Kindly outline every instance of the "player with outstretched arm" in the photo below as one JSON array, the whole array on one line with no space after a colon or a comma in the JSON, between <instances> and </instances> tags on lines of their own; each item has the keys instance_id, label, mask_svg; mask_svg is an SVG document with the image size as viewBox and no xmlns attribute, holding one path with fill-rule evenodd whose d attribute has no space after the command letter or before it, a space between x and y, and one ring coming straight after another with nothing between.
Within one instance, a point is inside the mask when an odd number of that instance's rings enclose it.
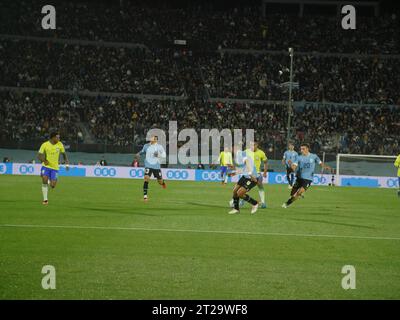
<instances>
[{"instance_id":1,"label":"player with outstretched arm","mask_svg":"<svg viewBox=\"0 0 400 320\"><path fill-rule=\"evenodd\" d=\"M331 170L330 166L323 163L317 155L310 152L310 146L304 142L301 146L301 154L295 162L291 162L289 159L289 163L294 172L297 170L297 178L295 183L291 191L291 196L281 207L286 208L299 198L310 186L312 182L315 169L315 165L318 164L322 167Z\"/></svg>"},{"instance_id":2,"label":"player with outstretched arm","mask_svg":"<svg viewBox=\"0 0 400 320\"><path fill-rule=\"evenodd\" d=\"M66 170L69 170L69 163L68 158L66 154L64 146L60 140L60 136L58 132L52 132L50 135L49 140L43 143L40 148L38 154L38 158L42 163L41 172L42 186L43 204L46 205L48 204L48 186L50 185L53 190L56 186L58 177L59 165L59 157L61 153L63 156L64 162L66 165Z\"/></svg>"},{"instance_id":3,"label":"player with outstretched arm","mask_svg":"<svg viewBox=\"0 0 400 320\"><path fill-rule=\"evenodd\" d=\"M150 179L152 175L156 178L158 182L165 190L166 184L162 176L161 168L160 164L162 160L166 158L166 153L163 147L158 144L158 136L152 136L149 143L145 144L140 152L136 154L136 158L139 158L139 156L145 154L145 168L143 189L143 193L144 201L148 201L148 188Z\"/></svg>"}]
</instances>

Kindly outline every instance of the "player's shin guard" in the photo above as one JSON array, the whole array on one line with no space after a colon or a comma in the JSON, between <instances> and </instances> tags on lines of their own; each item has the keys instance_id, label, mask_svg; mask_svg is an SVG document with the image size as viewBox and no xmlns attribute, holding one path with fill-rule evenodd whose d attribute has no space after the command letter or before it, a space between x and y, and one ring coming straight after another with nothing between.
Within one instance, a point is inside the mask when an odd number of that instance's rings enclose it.
<instances>
[{"instance_id":1,"label":"player's shin guard","mask_svg":"<svg viewBox=\"0 0 400 320\"><path fill-rule=\"evenodd\" d=\"M234 195L233 199L234 209L239 210L239 197L236 196L236 198Z\"/></svg>"},{"instance_id":2,"label":"player's shin guard","mask_svg":"<svg viewBox=\"0 0 400 320\"><path fill-rule=\"evenodd\" d=\"M255 205L258 203L255 199L251 198L249 195L245 194L242 199L254 206Z\"/></svg>"},{"instance_id":3,"label":"player's shin guard","mask_svg":"<svg viewBox=\"0 0 400 320\"><path fill-rule=\"evenodd\" d=\"M43 197L43 201L47 201L48 199L48 184L42 184L42 191Z\"/></svg>"},{"instance_id":4,"label":"player's shin guard","mask_svg":"<svg viewBox=\"0 0 400 320\"><path fill-rule=\"evenodd\" d=\"M293 197L291 197L291 198L287 200L286 205L288 206L293 203L296 199Z\"/></svg>"},{"instance_id":5,"label":"player's shin guard","mask_svg":"<svg viewBox=\"0 0 400 320\"><path fill-rule=\"evenodd\" d=\"M144 181L143 188L143 192L144 196L147 196L148 190L148 181Z\"/></svg>"}]
</instances>

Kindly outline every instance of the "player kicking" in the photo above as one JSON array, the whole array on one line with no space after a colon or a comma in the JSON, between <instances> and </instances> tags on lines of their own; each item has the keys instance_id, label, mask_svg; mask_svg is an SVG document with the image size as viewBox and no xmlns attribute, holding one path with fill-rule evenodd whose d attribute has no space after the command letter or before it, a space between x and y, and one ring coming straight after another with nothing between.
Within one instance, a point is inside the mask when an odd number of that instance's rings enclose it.
<instances>
[{"instance_id":1,"label":"player kicking","mask_svg":"<svg viewBox=\"0 0 400 320\"><path fill-rule=\"evenodd\" d=\"M331 169L328 165L324 164L316 154L310 153L310 146L307 144L301 144L301 154L295 162L292 163L289 159L289 163L294 172L297 168L297 178L295 183L291 191L291 196L281 207L286 208L299 198L310 186L312 182L316 163L318 163L322 167L326 169Z\"/></svg>"},{"instance_id":2,"label":"player kicking","mask_svg":"<svg viewBox=\"0 0 400 320\"><path fill-rule=\"evenodd\" d=\"M290 163L294 163L297 162L298 157L298 153L294 150L294 144L290 142L288 145L288 150L285 151L283 156L282 163L283 164L285 165L286 169L286 174L289 186L287 188L292 189L294 183L295 177L295 173L292 168L290 164Z\"/></svg>"},{"instance_id":3,"label":"player kicking","mask_svg":"<svg viewBox=\"0 0 400 320\"><path fill-rule=\"evenodd\" d=\"M40 148L38 154L38 158L42 163L41 172L42 184L43 204L46 205L48 204L48 186L50 185L53 190L56 187L58 175L59 167L59 160L60 152L63 156L63 158L66 165L66 169L69 170L69 162L66 154L65 149L60 139L60 135L56 132L52 132L48 141L43 143Z\"/></svg>"},{"instance_id":4,"label":"player kicking","mask_svg":"<svg viewBox=\"0 0 400 320\"><path fill-rule=\"evenodd\" d=\"M232 154L229 148L227 146L220 154L218 158L218 162L220 163L221 174L222 184L227 184L229 175L228 170L232 168L233 166Z\"/></svg>"},{"instance_id":5,"label":"player kicking","mask_svg":"<svg viewBox=\"0 0 400 320\"><path fill-rule=\"evenodd\" d=\"M236 150L237 148L236 146L235 148L236 161L238 169L237 173L241 172L242 175L237 183L234 188L233 193L233 202L234 208L228 214L236 214L240 212L239 207L239 199L249 202L252 206L251 211L251 215L257 212L258 206L258 202L247 194L253 187L257 185L257 171L253 161L251 157L247 156L245 151Z\"/></svg>"},{"instance_id":6,"label":"player kicking","mask_svg":"<svg viewBox=\"0 0 400 320\"><path fill-rule=\"evenodd\" d=\"M259 195L260 196L261 208L266 208L267 206L265 200L265 194L263 182L263 178L268 176L267 175L267 162L268 160L265 153L260 148L259 150L258 142L253 141L250 145L250 149L247 149L246 152L247 155L252 158L253 161L257 170L257 183ZM263 168L263 172L261 172L261 165Z\"/></svg>"},{"instance_id":7,"label":"player kicking","mask_svg":"<svg viewBox=\"0 0 400 320\"><path fill-rule=\"evenodd\" d=\"M162 160L166 158L166 153L163 147L158 144L158 136L152 136L149 143L144 145L141 151L135 155L138 159L140 154L141 155L145 154L145 168L143 189L144 201L148 201L148 187L150 178L152 175L156 178L158 182L165 190L166 184L162 176L161 168L160 164Z\"/></svg>"}]
</instances>

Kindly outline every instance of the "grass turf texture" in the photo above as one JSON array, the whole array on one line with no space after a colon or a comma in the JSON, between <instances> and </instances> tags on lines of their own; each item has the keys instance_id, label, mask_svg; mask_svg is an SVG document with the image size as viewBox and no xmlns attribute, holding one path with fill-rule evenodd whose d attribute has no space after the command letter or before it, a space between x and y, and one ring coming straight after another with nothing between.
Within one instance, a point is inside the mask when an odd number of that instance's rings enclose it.
<instances>
[{"instance_id":1,"label":"grass turf texture","mask_svg":"<svg viewBox=\"0 0 400 320\"><path fill-rule=\"evenodd\" d=\"M301 299L400 299L400 203L395 190L381 189L311 187L304 200L299 200L286 210L279 207L288 197L287 187L279 185L266 186L268 209L258 211L256 215L249 215L250 208L248 203L239 215L227 215L232 186L223 186L217 183L181 182L169 181L165 191L154 181L150 182L149 203L142 201L142 180L61 177L56 190L49 190L49 206L41 205L41 186L39 177L2 175L0 181L0 299ZM43 265L55 265L57 276L57 290L42 290L41 283ZM357 285L356 290L345 290L341 288L342 266L355 265ZM258 197L256 189L250 193Z\"/></svg>"}]
</instances>

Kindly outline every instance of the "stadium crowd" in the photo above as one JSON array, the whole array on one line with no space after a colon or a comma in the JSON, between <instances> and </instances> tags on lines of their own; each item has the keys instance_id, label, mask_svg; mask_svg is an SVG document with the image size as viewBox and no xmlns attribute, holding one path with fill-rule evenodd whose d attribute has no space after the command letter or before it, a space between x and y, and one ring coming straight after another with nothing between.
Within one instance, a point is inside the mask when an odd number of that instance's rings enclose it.
<instances>
[{"instance_id":1,"label":"stadium crowd","mask_svg":"<svg viewBox=\"0 0 400 320\"><path fill-rule=\"evenodd\" d=\"M313 55L297 55L294 60L293 80L299 83L299 89L294 91L294 100L345 102L350 103L379 103L383 102L391 104L400 103L400 98L397 91L400 86L400 79L396 76L400 71L400 65L399 60L387 59L380 59L376 57L366 59L341 57L332 57ZM284 55L225 54L221 53L202 57L201 62L205 77L205 85L209 90L211 96L216 97L274 100L286 100L288 95L287 87L283 84L289 80L289 57Z\"/></svg>"},{"instance_id":2,"label":"stadium crowd","mask_svg":"<svg viewBox=\"0 0 400 320\"><path fill-rule=\"evenodd\" d=\"M108 41L136 42L151 45L170 43L177 39L199 42L205 47L215 49L219 47L228 48L285 50L290 46L301 51L373 53L398 53L400 48L398 40L400 29L397 16L384 14L379 17L369 17L357 16L357 30L342 32L340 20L335 14L328 16L317 16L305 13L303 17L293 14L275 14L267 12L265 17L261 16L259 7L239 7L222 11L211 5L196 6L178 9L170 8L166 5L162 8L148 6L146 1L118 1L111 3L78 1L74 2L58 0L52 1L57 10L57 30L42 30L40 21L42 17L41 8L45 3L41 0L23 1L3 3L0 15L0 33L39 36L55 36L59 38L67 38Z\"/></svg>"},{"instance_id":3,"label":"stadium crowd","mask_svg":"<svg viewBox=\"0 0 400 320\"><path fill-rule=\"evenodd\" d=\"M2 103L5 107L0 111L0 124L2 128L2 138L20 139L37 137L43 139L53 126L60 127L65 141L74 142L82 134L76 124L82 121L87 124L97 143L104 143L122 146L139 145L145 141L147 131L152 128L159 128L168 131L169 121L178 121L178 131L187 128L195 128L199 133L202 128L216 128L220 130L224 128L255 128L256 138L270 155L280 153L285 147L287 110L284 106L276 105L190 101L161 100L141 100L132 98L82 97L76 102L68 96L53 94L49 95L29 94L16 95L2 92ZM341 153L394 154L399 149L398 136L400 125L400 113L397 107L339 107L335 106L317 107L309 105L295 107L293 111L292 138L297 144L304 141L311 142L314 152Z\"/></svg>"},{"instance_id":4,"label":"stadium crowd","mask_svg":"<svg viewBox=\"0 0 400 320\"><path fill-rule=\"evenodd\" d=\"M161 49L150 51L138 48L93 46L19 40L4 40L0 47L0 85L57 89L67 89L145 94L156 94L182 96L193 96L200 99L208 95L217 98L231 98L273 100L287 100L287 89L289 57L285 54L234 54L223 52L215 53L209 52L195 53L183 50ZM298 89L294 90L294 99L300 101L324 101L354 103L377 103L400 104L398 89L400 85L400 65L399 60L374 57L367 58L323 56L308 54L295 56L294 65L294 81L299 83Z\"/></svg>"},{"instance_id":5,"label":"stadium crowd","mask_svg":"<svg viewBox=\"0 0 400 320\"><path fill-rule=\"evenodd\" d=\"M163 51L148 51L140 48L132 49L120 47L88 46L19 40L6 40L1 42L0 53L0 85L23 87L31 87L55 89L68 89L116 92L127 92L143 94L155 94L180 95L184 93L182 84L174 68L173 55Z\"/></svg>"},{"instance_id":6,"label":"stadium crowd","mask_svg":"<svg viewBox=\"0 0 400 320\"><path fill-rule=\"evenodd\" d=\"M279 154L285 147L287 110L282 104L271 101L288 99L289 61L287 50L288 46L295 47L293 99L297 102L292 119L292 139L297 143L309 140L314 151L389 154L397 153L399 147L397 133L400 128L399 57L382 57L386 54L398 54L400 29L397 15L357 18L358 29L342 33L336 17L308 15L302 17L286 14L267 14L264 18L257 8L238 8L223 12L208 6L175 10L166 8L161 10L121 0L111 5L100 2L71 2L56 0L52 4L57 7L57 30L43 30L40 25L42 0L24 1L4 4L0 13L0 86L25 87L48 89L49 94L0 91L0 139L17 141L44 139L52 128L58 128L66 142L84 142L87 134L98 143L120 146L140 145L144 142L146 132L151 128L168 129L168 121L176 120L180 129L187 128L256 128L256 137L269 154ZM150 95L143 98L86 96L87 91L96 91ZM74 44L64 41L10 38L10 35L49 37L56 39L94 40L97 42ZM184 49L170 46L177 39L187 40L194 45ZM306 101L344 103L346 108L331 104L315 107ZM222 102L223 98L250 99L254 103L236 102ZM55 93L55 89L70 90L70 95ZM265 49L274 51L241 51L236 49ZM151 95L164 95L164 100L153 99ZM103 41L124 42L130 43L110 44ZM146 46L131 46L140 42ZM368 53L374 55L363 56L358 53ZM270 100L267 104L256 100ZM366 107L376 103L378 107ZM171 98L177 95L181 100Z\"/></svg>"},{"instance_id":7,"label":"stadium crowd","mask_svg":"<svg viewBox=\"0 0 400 320\"><path fill-rule=\"evenodd\" d=\"M0 91L0 140L11 140L17 142L38 139L47 140L49 133L53 130L59 130L64 139L70 142L83 142L83 134L77 125L80 119L79 115L74 108L74 104L71 104L71 97L67 95L29 94L17 93L5 91Z\"/></svg>"}]
</instances>

